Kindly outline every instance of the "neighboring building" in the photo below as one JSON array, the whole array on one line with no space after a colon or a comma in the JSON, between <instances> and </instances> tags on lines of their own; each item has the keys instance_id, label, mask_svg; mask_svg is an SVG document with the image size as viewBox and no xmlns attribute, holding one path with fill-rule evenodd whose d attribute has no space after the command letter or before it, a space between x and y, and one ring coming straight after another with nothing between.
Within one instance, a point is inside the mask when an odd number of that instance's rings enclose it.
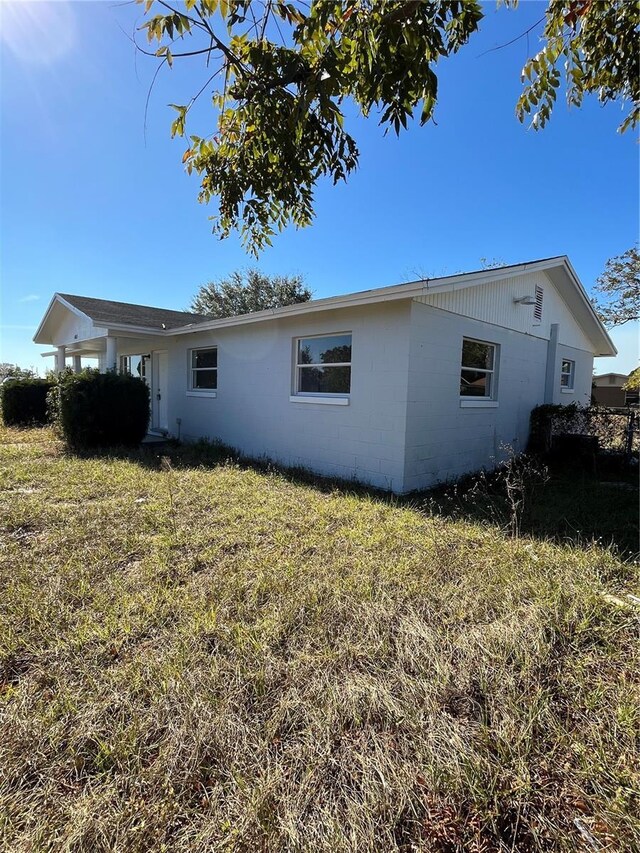
<instances>
[{"instance_id":1,"label":"neighboring building","mask_svg":"<svg viewBox=\"0 0 640 853\"><path fill-rule=\"evenodd\" d=\"M626 391L623 386L629 378L628 375L613 373L608 373L592 377L592 399L597 405L616 408L630 406L638 406L638 391Z\"/></svg>"},{"instance_id":2,"label":"neighboring building","mask_svg":"<svg viewBox=\"0 0 640 853\"><path fill-rule=\"evenodd\" d=\"M178 312L56 293L33 340L53 347L58 371L70 356L77 370L83 356L99 357L101 369L123 368L143 377L151 387L151 429L188 439L215 437L253 457L267 457L288 466L303 466L322 474L361 481L402 494L483 468L493 467L511 448L521 452L527 444L530 411L540 403L590 402L594 356L614 356L615 349L566 256L371 290L230 318L213 320Z\"/></svg>"}]
</instances>

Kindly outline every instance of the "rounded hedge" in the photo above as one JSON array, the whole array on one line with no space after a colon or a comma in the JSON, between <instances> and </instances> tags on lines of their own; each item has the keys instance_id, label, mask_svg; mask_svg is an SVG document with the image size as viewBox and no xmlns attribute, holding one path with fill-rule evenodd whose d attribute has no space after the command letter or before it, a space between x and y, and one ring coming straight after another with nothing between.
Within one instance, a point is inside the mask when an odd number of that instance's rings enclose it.
<instances>
[{"instance_id":1,"label":"rounded hedge","mask_svg":"<svg viewBox=\"0 0 640 853\"><path fill-rule=\"evenodd\" d=\"M113 371L103 373L89 369L77 374L71 373L61 374L55 394L56 399L51 407L56 413L56 422L64 438L69 446L76 449L88 449L121 446L133 447L139 445L146 435L150 412L150 396L148 387L142 379Z\"/></svg>"},{"instance_id":2,"label":"rounded hedge","mask_svg":"<svg viewBox=\"0 0 640 853\"><path fill-rule=\"evenodd\" d=\"M47 396L52 386L52 382L48 379L30 378L14 379L3 382L0 386L0 400L3 421L6 426L41 426L47 423L48 419L47 408Z\"/></svg>"}]
</instances>

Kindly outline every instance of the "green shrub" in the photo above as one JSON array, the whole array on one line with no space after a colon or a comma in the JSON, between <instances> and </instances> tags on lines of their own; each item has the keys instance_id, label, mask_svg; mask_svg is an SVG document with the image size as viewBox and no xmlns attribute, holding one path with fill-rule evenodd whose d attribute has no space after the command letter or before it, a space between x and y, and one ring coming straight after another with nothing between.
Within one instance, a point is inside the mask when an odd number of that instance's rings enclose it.
<instances>
[{"instance_id":1,"label":"green shrub","mask_svg":"<svg viewBox=\"0 0 640 853\"><path fill-rule=\"evenodd\" d=\"M59 430L69 446L75 449L87 449L118 446L138 446L146 434L149 418L149 390L143 379L113 372L101 373L96 370L88 369L78 374L66 373L60 376L57 387L57 393L51 395L50 407L55 416Z\"/></svg>"},{"instance_id":2,"label":"green shrub","mask_svg":"<svg viewBox=\"0 0 640 853\"><path fill-rule=\"evenodd\" d=\"M47 423L47 396L52 384L49 379L27 378L11 380L0 385L0 399L3 420L6 426L24 426L43 425Z\"/></svg>"}]
</instances>

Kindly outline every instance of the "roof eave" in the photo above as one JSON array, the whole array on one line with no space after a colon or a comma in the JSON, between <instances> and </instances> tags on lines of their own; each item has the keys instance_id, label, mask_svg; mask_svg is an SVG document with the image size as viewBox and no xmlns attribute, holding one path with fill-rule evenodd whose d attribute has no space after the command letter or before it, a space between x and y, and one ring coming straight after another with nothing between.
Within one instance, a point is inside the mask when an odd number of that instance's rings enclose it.
<instances>
[{"instance_id":1,"label":"roof eave","mask_svg":"<svg viewBox=\"0 0 640 853\"><path fill-rule=\"evenodd\" d=\"M597 315L589 298L579 278L568 257L564 256L562 265L573 285L576 294L581 305L586 311L588 319L591 325L591 333L580 320L576 318L582 327L594 346L594 357L615 357L618 352L605 327Z\"/></svg>"},{"instance_id":2,"label":"roof eave","mask_svg":"<svg viewBox=\"0 0 640 853\"><path fill-rule=\"evenodd\" d=\"M170 333L178 335L214 330L270 320L292 317L315 312L404 299L409 299L429 293L450 291L465 287L474 286L489 281L496 281L536 270L545 270L565 260L564 256L538 261L528 262L499 269L489 269L472 273L465 273L433 279L424 279L400 285L395 285L326 298L227 318L216 319L173 329Z\"/></svg>"},{"instance_id":3,"label":"roof eave","mask_svg":"<svg viewBox=\"0 0 640 853\"><path fill-rule=\"evenodd\" d=\"M424 289L424 281L402 285L395 285L390 287L305 302L273 309L218 319L176 328L171 330L171 334L187 334L261 322L276 319L283 319L313 312L352 307L370 303L409 299L416 295L420 295Z\"/></svg>"}]
</instances>

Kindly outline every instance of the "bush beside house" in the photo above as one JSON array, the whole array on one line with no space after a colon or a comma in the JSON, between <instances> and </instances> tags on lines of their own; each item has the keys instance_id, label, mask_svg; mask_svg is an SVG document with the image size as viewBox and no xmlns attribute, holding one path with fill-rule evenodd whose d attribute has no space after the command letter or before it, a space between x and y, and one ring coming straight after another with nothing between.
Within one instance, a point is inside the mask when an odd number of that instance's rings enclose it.
<instances>
[{"instance_id":1,"label":"bush beside house","mask_svg":"<svg viewBox=\"0 0 640 853\"><path fill-rule=\"evenodd\" d=\"M6 426L40 426L46 424L48 420L47 407L47 396L53 384L51 380L29 377L30 378L13 379L3 382L0 386L0 401L3 421Z\"/></svg>"},{"instance_id":2,"label":"bush beside house","mask_svg":"<svg viewBox=\"0 0 640 853\"><path fill-rule=\"evenodd\" d=\"M139 378L113 372L101 373L96 370L86 370L78 374L70 373L62 374L50 398L50 407L59 430L69 446L74 449L91 449L115 446L137 447L145 436L148 427L150 398L148 386Z\"/></svg>"}]
</instances>

